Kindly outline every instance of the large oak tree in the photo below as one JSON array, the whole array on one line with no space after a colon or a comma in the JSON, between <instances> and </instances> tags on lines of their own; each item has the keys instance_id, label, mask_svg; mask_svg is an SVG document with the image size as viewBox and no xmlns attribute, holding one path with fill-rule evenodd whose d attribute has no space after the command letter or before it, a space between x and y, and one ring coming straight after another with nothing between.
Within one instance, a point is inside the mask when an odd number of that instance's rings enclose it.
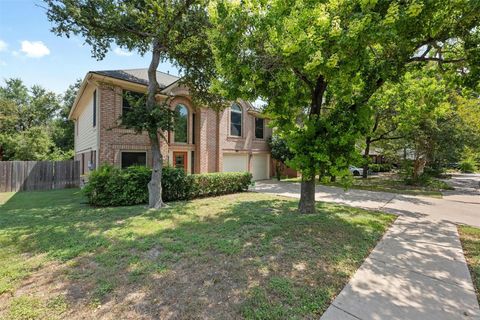
<instances>
[{"instance_id":1,"label":"large oak tree","mask_svg":"<svg viewBox=\"0 0 480 320\"><path fill-rule=\"evenodd\" d=\"M315 175L339 176L345 174L349 163L355 155L355 143L369 122L370 113L367 104L371 96L388 81L400 79L407 65L422 64L432 61L445 65L456 64L456 68L467 73L470 81L478 81L479 38L480 2L473 0L417 1L357 0L350 1L336 0L272 1L252 0L238 2L219 0L210 8L214 27L210 34L217 70L221 76L214 82L216 90L229 98L264 99L268 104L266 111L272 116L279 133L286 139L295 156L289 163L302 172L300 213L314 213Z\"/></svg>"}]
</instances>

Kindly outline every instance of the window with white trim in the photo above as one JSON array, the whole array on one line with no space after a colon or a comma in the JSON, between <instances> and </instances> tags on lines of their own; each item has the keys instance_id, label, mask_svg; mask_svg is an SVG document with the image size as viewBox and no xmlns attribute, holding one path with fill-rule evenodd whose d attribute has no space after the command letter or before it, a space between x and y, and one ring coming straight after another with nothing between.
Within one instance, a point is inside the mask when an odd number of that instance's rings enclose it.
<instances>
[{"instance_id":1,"label":"window with white trim","mask_svg":"<svg viewBox=\"0 0 480 320\"><path fill-rule=\"evenodd\" d=\"M184 143L188 143L188 110L186 106L182 104L178 104L175 108L176 118L175 122L174 135L174 142Z\"/></svg>"},{"instance_id":2,"label":"window with white trim","mask_svg":"<svg viewBox=\"0 0 480 320\"><path fill-rule=\"evenodd\" d=\"M236 103L235 103L231 106L230 115L230 134L233 136L238 136L238 137L242 136L242 119L243 121L242 108Z\"/></svg>"}]
</instances>

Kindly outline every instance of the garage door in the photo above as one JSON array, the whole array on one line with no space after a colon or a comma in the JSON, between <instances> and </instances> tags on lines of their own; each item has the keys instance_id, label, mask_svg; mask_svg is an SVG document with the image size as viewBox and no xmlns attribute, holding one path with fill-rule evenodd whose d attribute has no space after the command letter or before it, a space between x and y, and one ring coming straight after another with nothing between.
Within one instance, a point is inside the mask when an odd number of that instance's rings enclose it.
<instances>
[{"instance_id":1,"label":"garage door","mask_svg":"<svg viewBox=\"0 0 480 320\"><path fill-rule=\"evenodd\" d=\"M244 154L224 154L223 157L223 172L243 172L248 171L248 155Z\"/></svg>"},{"instance_id":2,"label":"garage door","mask_svg":"<svg viewBox=\"0 0 480 320\"><path fill-rule=\"evenodd\" d=\"M254 154L252 157L252 170L253 180L264 180L269 178L268 169L269 171L268 160L269 162L268 155L264 154L263 154Z\"/></svg>"}]
</instances>

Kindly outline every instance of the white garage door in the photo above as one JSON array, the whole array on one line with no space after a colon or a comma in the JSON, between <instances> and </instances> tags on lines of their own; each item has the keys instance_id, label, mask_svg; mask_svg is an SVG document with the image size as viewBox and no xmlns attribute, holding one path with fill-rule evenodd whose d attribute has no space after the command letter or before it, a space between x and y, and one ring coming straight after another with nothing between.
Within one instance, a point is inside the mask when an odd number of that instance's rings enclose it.
<instances>
[{"instance_id":1,"label":"white garage door","mask_svg":"<svg viewBox=\"0 0 480 320\"><path fill-rule=\"evenodd\" d=\"M252 157L252 170L253 180L263 180L268 179L269 176L268 171L269 168L268 163L268 155L264 154L254 154Z\"/></svg>"},{"instance_id":2,"label":"white garage door","mask_svg":"<svg viewBox=\"0 0 480 320\"><path fill-rule=\"evenodd\" d=\"M248 155L244 154L224 154L223 157L223 172L243 172L248 171Z\"/></svg>"}]
</instances>

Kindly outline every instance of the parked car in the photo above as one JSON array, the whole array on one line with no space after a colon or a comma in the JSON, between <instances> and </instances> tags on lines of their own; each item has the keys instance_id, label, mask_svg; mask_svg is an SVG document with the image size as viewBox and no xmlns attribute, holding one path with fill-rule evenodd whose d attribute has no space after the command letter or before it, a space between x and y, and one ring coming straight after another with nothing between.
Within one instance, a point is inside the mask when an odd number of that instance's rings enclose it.
<instances>
[{"instance_id":1,"label":"parked car","mask_svg":"<svg viewBox=\"0 0 480 320\"><path fill-rule=\"evenodd\" d=\"M363 175L363 170L364 169L353 166L349 166L349 170L353 175L354 176L359 176Z\"/></svg>"}]
</instances>

